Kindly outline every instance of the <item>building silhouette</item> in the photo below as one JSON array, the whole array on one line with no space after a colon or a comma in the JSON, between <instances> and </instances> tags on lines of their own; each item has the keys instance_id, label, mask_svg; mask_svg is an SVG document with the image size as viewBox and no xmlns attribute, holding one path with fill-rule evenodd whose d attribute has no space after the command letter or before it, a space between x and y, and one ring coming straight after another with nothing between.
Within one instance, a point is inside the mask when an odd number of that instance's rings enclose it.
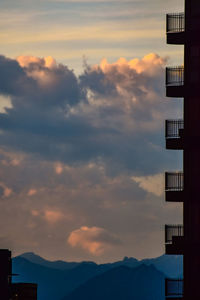
<instances>
[{"instance_id":1,"label":"building silhouette","mask_svg":"<svg viewBox=\"0 0 200 300\"><path fill-rule=\"evenodd\" d=\"M12 266L11 255L11 251L10 251L6 249L0 249L0 299L10 299L11 283Z\"/></svg>"},{"instance_id":2,"label":"building silhouette","mask_svg":"<svg viewBox=\"0 0 200 300\"><path fill-rule=\"evenodd\" d=\"M37 284L29 283L13 283L11 287L11 300L37 300Z\"/></svg>"},{"instance_id":3,"label":"building silhouette","mask_svg":"<svg viewBox=\"0 0 200 300\"><path fill-rule=\"evenodd\" d=\"M11 253L12 252L7 249L0 249L0 299L3 300L37 300L37 284L29 283L12 283L12 264Z\"/></svg>"},{"instance_id":4,"label":"building silhouette","mask_svg":"<svg viewBox=\"0 0 200 300\"><path fill-rule=\"evenodd\" d=\"M176 14L167 14L167 44L184 45L184 66L166 68L166 97L183 98L184 116L184 120L166 120L166 149L183 150L183 171L174 173L165 173L165 187L166 201L183 203L183 224L179 225L165 225L165 234L166 254L183 255L183 279L166 279L166 298L175 299L200 299L200 195L199 191L200 183L200 0L185 0L185 12Z\"/></svg>"}]
</instances>

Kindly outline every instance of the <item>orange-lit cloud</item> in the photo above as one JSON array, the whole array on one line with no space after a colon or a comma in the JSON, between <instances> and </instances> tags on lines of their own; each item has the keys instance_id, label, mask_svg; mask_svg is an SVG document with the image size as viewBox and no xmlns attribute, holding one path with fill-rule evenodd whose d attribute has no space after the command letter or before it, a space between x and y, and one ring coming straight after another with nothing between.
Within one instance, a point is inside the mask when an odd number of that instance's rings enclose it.
<instances>
[{"instance_id":1,"label":"orange-lit cloud","mask_svg":"<svg viewBox=\"0 0 200 300\"><path fill-rule=\"evenodd\" d=\"M31 210L31 212L32 216L36 217L40 215L40 212L37 210Z\"/></svg>"},{"instance_id":2,"label":"orange-lit cloud","mask_svg":"<svg viewBox=\"0 0 200 300\"><path fill-rule=\"evenodd\" d=\"M41 210L36 209L32 209L31 212L32 216L37 217L39 217L44 220L50 225L56 224L58 222L62 220L66 217L61 211L57 209L52 209L49 208L45 209L39 209Z\"/></svg>"},{"instance_id":3,"label":"orange-lit cloud","mask_svg":"<svg viewBox=\"0 0 200 300\"><path fill-rule=\"evenodd\" d=\"M27 194L28 196L32 196L36 194L37 192L37 190L35 189L30 189Z\"/></svg>"},{"instance_id":4,"label":"orange-lit cloud","mask_svg":"<svg viewBox=\"0 0 200 300\"><path fill-rule=\"evenodd\" d=\"M26 67L26 68L33 64L41 65L47 68L53 68L56 64L56 62L54 58L50 56L42 58L40 58L33 56L19 56L18 55L17 60L21 67Z\"/></svg>"},{"instance_id":5,"label":"orange-lit cloud","mask_svg":"<svg viewBox=\"0 0 200 300\"><path fill-rule=\"evenodd\" d=\"M11 196L11 195L13 192L11 188L8 188L4 182L0 182L0 186L3 190L3 197L7 198L7 197Z\"/></svg>"},{"instance_id":6,"label":"orange-lit cloud","mask_svg":"<svg viewBox=\"0 0 200 300\"><path fill-rule=\"evenodd\" d=\"M102 255L105 252L110 249L113 245L114 244L118 244L119 240L103 228L82 226L82 227L78 229L71 232L68 238L68 243L73 247L79 247L83 249L93 255L98 256Z\"/></svg>"},{"instance_id":7,"label":"orange-lit cloud","mask_svg":"<svg viewBox=\"0 0 200 300\"><path fill-rule=\"evenodd\" d=\"M112 63L108 63L108 61L104 58L101 62L99 66L97 64L96 68L100 68L104 73L108 73L112 71L114 69L112 68L117 68L120 72L121 73L125 73L129 74L127 72L129 68L134 70L139 74L143 72L147 73L147 72L152 74L153 75L159 67L163 67L166 63L166 58L163 58L158 55L154 53L150 53L146 55L141 59L136 58L128 61L127 59L122 57L117 60L116 62Z\"/></svg>"},{"instance_id":8,"label":"orange-lit cloud","mask_svg":"<svg viewBox=\"0 0 200 300\"><path fill-rule=\"evenodd\" d=\"M83 164L74 166L61 163L65 171L58 176L55 171L55 162L46 162L30 156L28 161L26 157L26 165L24 161L16 168L10 165L1 165L0 180L4 182L6 186L14 192L8 197L3 196L3 187L1 191L2 197L0 203L0 223L3 234L7 235L13 240L15 249L20 253L27 251L32 251L41 253L51 253L52 259L85 260L93 260L100 262L119 259L125 255L140 257L148 256L149 252L158 254L162 254L162 246L160 240L163 234L162 229L163 219L168 218L170 223L176 218L180 222L182 215L181 209L178 205L165 207L161 198L157 198L152 192L144 193L142 187L132 179L129 172L125 174L108 174L107 165L102 162ZM103 229L106 224L110 228L114 228L122 243L118 245L114 234L114 242L112 232ZM37 189L37 196L27 197L27 192L31 189ZM27 246L23 249L22 238L26 240ZM82 224L99 224L96 226L82 226ZM66 237L69 237L70 242L66 243ZM33 242L37 242L37 246L33 246ZM8 223L8 227L2 225ZM21 236L20 241L16 237ZM150 244L154 239L154 245ZM158 188L155 186L154 191Z\"/></svg>"},{"instance_id":9,"label":"orange-lit cloud","mask_svg":"<svg viewBox=\"0 0 200 300\"><path fill-rule=\"evenodd\" d=\"M16 167L19 166L23 159L23 154L19 153L21 154L18 153L5 151L4 149L0 149L0 156L1 154L4 158L1 161L1 163L5 166L12 166Z\"/></svg>"},{"instance_id":10,"label":"orange-lit cloud","mask_svg":"<svg viewBox=\"0 0 200 300\"><path fill-rule=\"evenodd\" d=\"M4 195L5 197L9 197L12 193L12 190L6 187L4 190Z\"/></svg>"},{"instance_id":11,"label":"orange-lit cloud","mask_svg":"<svg viewBox=\"0 0 200 300\"><path fill-rule=\"evenodd\" d=\"M57 210L52 210L48 209L44 211L44 219L50 224L54 224L63 219L64 217L63 213L62 212Z\"/></svg>"},{"instance_id":12,"label":"orange-lit cloud","mask_svg":"<svg viewBox=\"0 0 200 300\"><path fill-rule=\"evenodd\" d=\"M2 160L2 164L4 165L19 166L20 164L20 160L18 159L13 159L9 161L5 160Z\"/></svg>"},{"instance_id":13,"label":"orange-lit cloud","mask_svg":"<svg viewBox=\"0 0 200 300\"><path fill-rule=\"evenodd\" d=\"M47 70L55 68L56 67L56 63L55 59L50 56L42 58L40 58L32 56L20 56L16 58L19 64L22 68L26 68L26 72L28 76L33 78L33 79L37 80L40 85L43 86L51 85L56 83L54 73Z\"/></svg>"},{"instance_id":14,"label":"orange-lit cloud","mask_svg":"<svg viewBox=\"0 0 200 300\"><path fill-rule=\"evenodd\" d=\"M60 175L61 173L62 175L63 169L62 165L58 163L57 165L56 163L55 170L56 174Z\"/></svg>"},{"instance_id":15,"label":"orange-lit cloud","mask_svg":"<svg viewBox=\"0 0 200 300\"><path fill-rule=\"evenodd\" d=\"M157 175L147 176L139 176L141 177L134 176L133 175L132 180L139 184L140 187L146 191L155 194L156 196L160 196L163 194L164 190L164 175L162 174L155 174Z\"/></svg>"}]
</instances>

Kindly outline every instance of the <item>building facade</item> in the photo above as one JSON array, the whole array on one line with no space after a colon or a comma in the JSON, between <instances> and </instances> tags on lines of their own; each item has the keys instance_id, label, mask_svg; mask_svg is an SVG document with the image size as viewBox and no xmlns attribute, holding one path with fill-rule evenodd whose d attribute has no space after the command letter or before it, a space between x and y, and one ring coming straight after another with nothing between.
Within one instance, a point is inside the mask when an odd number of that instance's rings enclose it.
<instances>
[{"instance_id":1,"label":"building facade","mask_svg":"<svg viewBox=\"0 0 200 300\"><path fill-rule=\"evenodd\" d=\"M11 251L10 251L6 249L0 249L0 299L10 299L11 277L12 271L12 270Z\"/></svg>"},{"instance_id":2,"label":"building facade","mask_svg":"<svg viewBox=\"0 0 200 300\"><path fill-rule=\"evenodd\" d=\"M185 0L185 13L167 14L167 44L184 45L184 66L166 68L166 97L183 98L184 115L184 120L166 120L166 149L183 150L183 170L180 172L165 174L165 187L166 201L179 202L183 202L183 224L165 226L165 234L166 254L172 254L183 255L183 279L166 279L166 297L174 299L200 299L200 195L198 191L200 186L200 0Z\"/></svg>"},{"instance_id":3,"label":"building facade","mask_svg":"<svg viewBox=\"0 0 200 300\"><path fill-rule=\"evenodd\" d=\"M7 249L0 249L0 299L5 300L37 300L37 284L31 283L12 283L12 264L11 251Z\"/></svg>"}]
</instances>

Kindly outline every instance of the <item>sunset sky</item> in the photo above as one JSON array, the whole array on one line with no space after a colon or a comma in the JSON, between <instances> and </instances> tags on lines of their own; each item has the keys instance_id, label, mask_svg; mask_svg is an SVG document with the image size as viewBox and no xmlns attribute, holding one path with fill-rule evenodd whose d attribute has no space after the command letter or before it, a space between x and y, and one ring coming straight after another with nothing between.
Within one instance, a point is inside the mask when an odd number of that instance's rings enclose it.
<instances>
[{"instance_id":1,"label":"sunset sky","mask_svg":"<svg viewBox=\"0 0 200 300\"><path fill-rule=\"evenodd\" d=\"M164 196L164 171L182 170L182 152L165 150L164 129L164 119L182 118L182 100L165 99L164 74L165 66L169 64L175 65L183 63L183 46L167 46L165 39L165 13L170 12L183 12L183 0L135 0L129 1L119 0L7 0L0 3L0 148L0 247L12 249L14 256L30 250L48 259L61 259L69 261L92 260L98 262L105 262L117 260L127 256L139 258L154 257L164 253L164 224L181 223L182 208L181 204L165 203Z\"/></svg>"}]
</instances>

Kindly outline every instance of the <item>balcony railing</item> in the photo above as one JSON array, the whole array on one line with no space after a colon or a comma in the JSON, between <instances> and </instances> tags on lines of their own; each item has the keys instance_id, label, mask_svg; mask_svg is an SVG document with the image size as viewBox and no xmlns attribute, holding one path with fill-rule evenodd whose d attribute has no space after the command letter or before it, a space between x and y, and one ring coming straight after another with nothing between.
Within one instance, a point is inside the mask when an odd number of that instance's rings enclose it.
<instances>
[{"instance_id":1,"label":"balcony railing","mask_svg":"<svg viewBox=\"0 0 200 300\"><path fill-rule=\"evenodd\" d=\"M179 66L175 67L167 67L166 70L166 86L183 86L184 84L184 67L182 66Z\"/></svg>"},{"instance_id":2,"label":"balcony railing","mask_svg":"<svg viewBox=\"0 0 200 300\"><path fill-rule=\"evenodd\" d=\"M165 279L165 296L169 298L167 299L174 298L182 298L183 296L183 280L181 279Z\"/></svg>"},{"instance_id":3,"label":"balcony railing","mask_svg":"<svg viewBox=\"0 0 200 300\"><path fill-rule=\"evenodd\" d=\"M180 138L180 130L183 130L184 128L184 121L182 120L166 120L165 123L165 136L167 139L170 138Z\"/></svg>"},{"instance_id":4,"label":"balcony railing","mask_svg":"<svg viewBox=\"0 0 200 300\"><path fill-rule=\"evenodd\" d=\"M165 244L172 244L173 241L173 237L183 237L184 235L184 230L183 225L165 225Z\"/></svg>"},{"instance_id":5,"label":"balcony railing","mask_svg":"<svg viewBox=\"0 0 200 300\"><path fill-rule=\"evenodd\" d=\"M167 14L166 17L166 32L169 33L175 33L184 32L185 30L185 18L184 13L176 13L172 14Z\"/></svg>"},{"instance_id":6,"label":"balcony railing","mask_svg":"<svg viewBox=\"0 0 200 300\"><path fill-rule=\"evenodd\" d=\"M184 187L184 176L183 172L176 172L172 173L166 172L165 175L165 191L183 191Z\"/></svg>"}]
</instances>

